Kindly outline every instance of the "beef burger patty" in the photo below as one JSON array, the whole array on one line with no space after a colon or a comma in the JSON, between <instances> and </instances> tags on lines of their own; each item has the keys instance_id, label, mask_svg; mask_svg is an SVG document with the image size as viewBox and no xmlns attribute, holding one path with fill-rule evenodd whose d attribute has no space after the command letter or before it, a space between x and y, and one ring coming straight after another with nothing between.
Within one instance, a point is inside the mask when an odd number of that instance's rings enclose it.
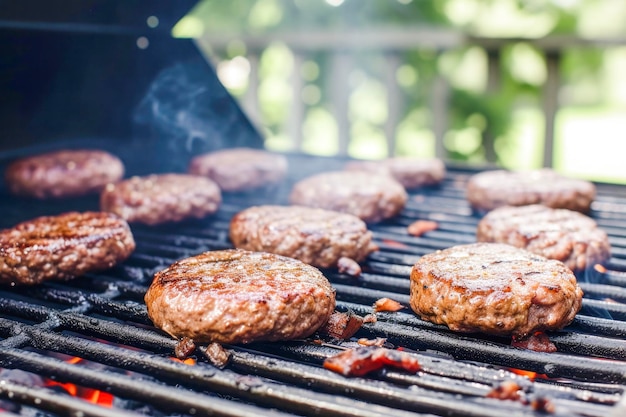
<instances>
[{"instance_id":1,"label":"beef burger patty","mask_svg":"<svg viewBox=\"0 0 626 417\"><path fill-rule=\"evenodd\" d=\"M20 223L12 228L0 231L0 282L14 284L37 284L45 280L68 280L87 273L107 269L128 258L135 248L135 243L130 229L126 221L111 213L93 212L69 212L55 216L44 216Z\"/></svg>"},{"instance_id":2,"label":"beef burger patty","mask_svg":"<svg viewBox=\"0 0 626 417\"><path fill-rule=\"evenodd\" d=\"M566 266L575 271L580 271L597 263L603 263L610 258L610 244L606 232L598 228L595 221L581 213L565 209L554 209L540 205L530 205L517 207L502 207L489 212L479 223L477 229L477 240L481 242L493 242L504 243L531 251L550 259L554 259L564 262Z\"/></svg>"},{"instance_id":3,"label":"beef burger patty","mask_svg":"<svg viewBox=\"0 0 626 417\"><path fill-rule=\"evenodd\" d=\"M444 178L446 173L446 169L444 163L438 159L426 159L407 157L395 157L381 160L371 161L357 160L348 162L343 169L350 170L367 171L391 175L407 189L414 189L426 186L439 184Z\"/></svg>"},{"instance_id":4,"label":"beef burger patty","mask_svg":"<svg viewBox=\"0 0 626 417\"><path fill-rule=\"evenodd\" d=\"M572 321L581 307L583 294L572 271L559 261L548 259L519 248L497 243L477 243L452 247L422 256L411 270L410 301L412 309L423 319L434 323L447 325L451 330L463 332L481 332L500 335L511 335L520 339L536 332L561 329Z\"/></svg>"},{"instance_id":5,"label":"beef burger patty","mask_svg":"<svg viewBox=\"0 0 626 417\"><path fill-rule=\"evenodd\" d=\"M471 206L479 211L488 211L501 206L517 206L539 204L554 208L563 208L583 212L588 212L596 192L594 184L588 181L565 177L549 169L540 169L527 171L508 171L504 170L488 171L473 175L469 180L467 185L466 196Z\"/></svg>"},{"instance_id":6,"label":"beef burger patty","mask_svg":"<svg viewBox=\"0 0 626 417\"><path fill-rule=\"evenodd\" d=\"M183 174L155 174L142 177L134 177L116 184L109 184L101 194L100 201L100 210L112 212L132 223L136 222L151 225L180 221L187 218L202 218L217 211L221 203L221 193L217 184L208 178Z\"/></svg>"},{"instance_id":7,"label":"beef burger patty","mask_svg":"<svg viewBox=\"0 0 626 417\"><path fill-rule=\"evenodd\" d=\"M178 261L156 275L145 296L149 316L155 325L175 338L190 337L196 342L245 343L256 341L268 341L289 340L309 336L328 320L335 307L335 292L328 281L319 270L298 260L273 254L232 249L208 252Z\"/></svg>"},{"instance_id":8,"label":"beef burger patty","mask_svg":"<svg viewBox=\"0 0 626 417\"><path fill-rule=\"evenodd\" d=\"M191 161L188 170L190 174L208 177L217 183L222 190L229 192L249 190L278 183L286 176L288 165L287 159L282 155L259 149L245 148L231 148L208 153L194 157Z\"/></svg>"},{"instance_id":9,"label":"beef burger patty","mask_svg":"<svg viewBox=\"0 0 626 417\"><path fill-rule=\"evenodd\" d=\"M230 238L235 247L247 250L269 252L298 259L308 264L323 268L336 267L340 257L348 257L360 263L375 248L372 244L372 235L363 221L354 215L321 209L299 206L282 206L266 205L251 207L240 212L231 218L230 229Z\"/></svg>"},{"instance_id":10,"label":"beef burger patty","mask_svg":"<svg viewBox=\"0 0 626 417\"><path fill-rule=\"evenodd\" d=\"M124 167L122 161L117 157L107 152L100 150L61 150L28 157L15 161L8 166L5 172L5 182L12 193L20 196L33 197L41 199L77 196L99 192L109 183L119 181L124 176Z\"/></svg>"},{"instance_id":11,"label":"beef burger patty","mask_svg":"<svg viewBox=\"0 0 626 417\"><path fill-rule=\"evenodd\" d=\"M334 171L314 175L297 182L293 187L289 197L289 202L294 205L298 205L319 208L352 214L369 223L373 223L398 215L405 206L408 196L403 186L391 176L362 171Z\"/></svg>"}]
</instances>

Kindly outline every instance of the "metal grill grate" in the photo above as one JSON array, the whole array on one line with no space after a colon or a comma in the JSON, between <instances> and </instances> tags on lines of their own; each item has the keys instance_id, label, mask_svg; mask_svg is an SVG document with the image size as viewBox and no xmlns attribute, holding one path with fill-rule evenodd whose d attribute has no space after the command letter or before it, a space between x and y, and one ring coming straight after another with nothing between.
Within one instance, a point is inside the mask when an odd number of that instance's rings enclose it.
<instances>
[{"instance_id":1,"label":"metal grill grate","mask_svg":"<svg viewBox=\"0 0 626 417\"><path fill-rule=\"evenodd\" d=\"M194 366L171 360L176 341L151 327L142 298L154 273L178 259L207 250L229 248L228 223L234 213L256 203L285 203L290 184L258 194L228 195L218 213L204 220L159 227L132 226L138 249L122 266L64 283L50 283L30 288L0 287L0 365L4 370L19 369L49 379L107 392L116 396L111 409L98 406L46 386L28 386L0 373L0 407L18 412L35 409L42 415L67 415L78 412L88 415L280 415L401 416L406 415L523 416L543 414L527 403L484 398L494 386L510 379L522 386L528 398L548 398L556 407L555 415L603 416L624 411L619 404L626 381L626 288L626 188L600 184L592 215L607 231L615 249L606 272L579 277L585 292L584 309L569 327L550 335L559 352L548 354L512 348L508 339L476 334L459 334L418 319L408 308L410 267L421 255L457 244L473 242L477 219L464 200L464 184L470 172L452 167L443 186L413 192L405 211L395 219L371 227L380 250L363 263L364 272L359 279L330 270L324 271L337 291L337 309L364 315L372 312L373 301L388 296L408 307L398 313L377 313L377 322L363 325L357 337L382 337L417 356L423 370L415 375L384 369L365 378L345 378L320 367L325 358L357 343L349 341L321 345L308 341L227 346L234 356L224 371L213 367L199 355ZM38 215L97 208L97 198L75 199L36 205L4 195L0 207L0 219L4 228ZM340 161L292 155L291 165L306 169L292 176L292 182L315 171L340 166ZM418 218L438 221L439 229L416 238L407 234L406 226ZM508 369L516 368L549 376L532 380ZM78 363L68 363L67 356L85 359Z\"/></svg>"}]
</instances>

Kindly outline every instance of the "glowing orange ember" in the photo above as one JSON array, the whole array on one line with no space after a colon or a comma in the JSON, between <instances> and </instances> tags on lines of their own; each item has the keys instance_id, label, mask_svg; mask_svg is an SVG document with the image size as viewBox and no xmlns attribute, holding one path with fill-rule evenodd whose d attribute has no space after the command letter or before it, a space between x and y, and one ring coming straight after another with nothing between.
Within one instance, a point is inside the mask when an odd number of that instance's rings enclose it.
<instances>
[{"instance_id":1,"label":"glowing orange ember","mask_svg":"<svg viewBox=\"0 0 626 417\"><path fill-rule=\"evenodd\" d=\"M75 384L58 382L50 379L45 379L45 385L46 387L58 386L64 389L69 394L78 398L80 398L97 405L108 407L112 407L114 398L114 396L107 392L89 388L79 386ZM84 360L79 357L72 357L65 361L70 364L77 364Z\"/></svg>"},{"instance_id":2,"label":"glowing orange ember","mask_svg":"<svg viewBox=\"0 0 626 417\"><path fill-rule=\"evenodd\" d=\"M544 379L548 379L549 377L545 374L540 374L536 372L524 370L513 368L509 368L510 371L518 375L522 376L526 376L530 381L534 381L537 378Z\"/></svg>"},{"instance_id":3,"label":"glowing orange ember","mask_svg":"<svg viewBox=\"0 0 626 417\"><path fill-rule=\"evenodd\" d=\"M183 360L174 357L170 357L170 359L174 361L183 363L189 365L195 365L196 363L195 359L191 358L187 358Z\"/></svg>"}]
</instances>

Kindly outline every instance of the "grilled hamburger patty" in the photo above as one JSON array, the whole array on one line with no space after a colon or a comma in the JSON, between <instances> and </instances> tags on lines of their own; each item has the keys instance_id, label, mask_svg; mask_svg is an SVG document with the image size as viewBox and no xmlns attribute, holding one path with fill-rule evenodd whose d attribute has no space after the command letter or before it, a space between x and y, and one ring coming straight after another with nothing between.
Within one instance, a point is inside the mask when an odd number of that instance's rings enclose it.
<instances>
[{"instance_id":1,"label":"grilled hamburger patty","mask_svg":"<svg viewBox=\"0 0 626 417\"><path fill-rule=\"evenodd\" d=\"M594 184L588 181L565 177L549 169L542 169L529 171L510 171L500 170L483 172L474 175L468 180L466 195L471 206L480 211L488 211L501 206L517 206L539 204L554 208L563 208L583 212L588 212L596 192Z\"/></svg>"},{"instance_id":2,"label":"grilled hamburger patty","mask_svg":"<svg viewBox=\"0 0 626 417\"><path fill-rule=\"evenodd\" d=\"M12 194L43 199L77 196L99 192L109 183L119 181L124 176L124 166L119 158L107 152L100 150L62 150L28 157L15 161L8 166L5 172L5 181Z\"/></svg>"},{"instance_id":3,"label":"grilled hamburger patty","mask_svg":"<svg viewBox=\"0 0 626 417\"><path fill-rule=\"evenodd\" d=\"M15 284L37 284L45 280L68 280L87 273L109 268L126 259L135 250L135 243L130 229L126 221L111 213L91 212L69 212L55 216L46 216L23 222L11 228L0 231L0 282Z\"/></svg>"},{"instance_id":4,"label":"grilled hamburger patty","mask_svg":"<svg viewBox=\"0 0 626 417\"><path fill-rule=\"evenodd\" d=\"M361 262L375 248L371 242L372 234L362 220L350 214L321 209L298 206L282 206L266 205L251 207L240 212L231 218L230 229L230 238L235 247L248 250L269 252L298 259L308 264L323 268L336 267L340 257L347 257Z\"/></svg>"},{"instance_id":5,"label":"grilled hamburger patty","mask_svg":"<svg viewBox=\"0 0 626 417\"><path fill-rule=\"evenodd\" d=\"M202 218L217 211L221 203L221 193L217 184L208 178L183 174L154 174L142 177L136 177L114 184L109 184L101 194L100 201L101 210L115 213L129 222L134 222L152 225L168 222L174 222L189 218Z\"/></svg>"},{"instance_id":6,"label":"grilled hamburger patty","mask_svg":"<svg viewBox=\"0 0 626 417\"><path fill-rule=\"evenodd\" d=\"M391 175L407 189L414 189L425 186L438 184L445 178L446 170L444 163L438 159L425 159L406 157L395 157L374 161L367 161L361 160L351 161L346 164L344 169L349 170L366 171L378 173L385 173Z\"/></svg>"},{"instance_id":7,"label":"grilled hamburger patty","mask_svg":"<svg viewBox=\"0 0 626 417\"><path fill-rule=\"evenodd\" d=\"M362 171L334 171L314 175L297 182L293 187L289 197L289 202L294 205L308 206L352 214L369 223L374 223L397 215L404 207L408 197L404 187L391 176Z\"/></svg>"},{"instance_id":8,"label":"grilled hamburger patty","mask_svg":"<svg viewBox=\"0 0 626 417\"><path fill-rule=\"evenodd\" d=\"M178 261L156 275L145 296L149 316L155 325L176 338L189 337L196 342L245 343L256 341L288 340L309 336L328 320L335 308L335 293L329 282L318 269L294 259L273 254L232 249L208 252Z\"/></svg>"},{"instance_id":9,"label":"grilled hamburger patty","mask_svg":"<svg viewBox=\"0 0 626 417\"><path fill-rule=\"evenodd\" d=\"M536 331L557 330L569 324L581 307L583 294L572 271L559 261L550 260L522 249L499 243L476 243L452 247L423 256L411 269L410 300L412 309L423 319L434 323L447 325L451 330L465 332L480 332L502 335L511 335L521 338L531 335Z\"/></svg>"},{"instance_id":10,"label":"grilled hamburger patty","mask_svg":"<svg viewBox=\"0 0 626 417\"><path fill-rule=\"evenodd\" d=\"M215 181L223 191L244 191L274 184L280 182L286 175L288 167L287 159L282 155L269 152L264 150L248 148L231 148L208 153L194 157L191 161L188 170L190 174L208 177Z\"/></svg>"},{"instance_id":11,"label":"grilled hamburger patty","mask_svg":"<svg viewBox=\"0 0 626 417\"><path fill-rule=\"evenodd\" d=\"M610 244L606 232L598 228L594 220L578 212L564 209L554 209L539 205L531 205L518 207L502 207L489 212L479 223L477 229L477 240L481 242L491 242L506 243L516 247L523 248L547 258L561 261L572 270L579 271L598 263L602 263L610 258Z\"/></svg>"}]
</instances>

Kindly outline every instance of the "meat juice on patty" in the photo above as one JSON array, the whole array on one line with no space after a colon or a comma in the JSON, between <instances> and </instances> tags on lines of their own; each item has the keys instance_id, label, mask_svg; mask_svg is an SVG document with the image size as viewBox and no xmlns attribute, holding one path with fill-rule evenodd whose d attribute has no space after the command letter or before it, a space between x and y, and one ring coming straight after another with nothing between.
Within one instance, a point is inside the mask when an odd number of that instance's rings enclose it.
<instances>
[{"instance_id":1,"label":"meat juice on patty","mask_svg":"<svg viewBox=\"0 0 626 417\"><path fill-rule=\"evenodd\" d=\"M246 148L230 148L211 152L194 157L189 164L188 170L190 174L208 177L217 183L222 191L230 192L245 191L276 184L283 180L287 173L288 167L288 162L285 156L260 149Z\"/></svg>"},{"instance_id":2,"label":"meat juice on patty","mask_svg":"<svg viewBox=\"0 0 626 417\"><path fill-rule=\"evenodd\" d=\"M571 269L576 272L606 261L610 258L610 244L606 232L599 228L594 220L581 213L565 209L555 209L539 205L512 207L507 206L495 209L484 216L479 223L477 229L477 240L481 242L489 242L504 243L531 251L550 259L555 259L563 262Z\"/></svg>"},{"instance_id":3,"label":"meat juice on patty","mask_svg":"<svg viewBox=\"0 0 626 417\"><path fill-rule=\"evenodd\" d=\"M588 181L566 177L550 169L539 169L524 171L513 171L499 170L482 172L474 175L468 180L466 192L467 199L471 206L478 211L489 211L500 206L517 206L539 204L554 208L564 208L585 213L589 212L591 204L595 197L596 192L595 185Z\"/></svg>"},{"instance_id":4,"label":"meat juice on patty","mask_svg":"<svg viewBox=\"0 0 626 417\"><path fill-rule=\"evenodd\" d=\"M62 150L26 157L15 161L8 166L5 173L5 181L9 190L16 195L41 199L52 198L71 197L100 192L108 184L120 180L124 174L124 167L122 161L117 157L105 151L83 149L85 150Z\"/></svg>"},{"instance_id":5,"label":"meat juice on patty","mask_svg":"<svg viewBox=\"0 0 626 417\"><path fill-rule=\"evenodd\" d=\"M11 228L0 231L0 282L4 283L33 285L46 280L68 280L90 272L99 271L112 267L128 258L135 248L134 238L127 222L114 214L99 212L69 212L55 216L45 216L23 222Z\"/></svg>"},{"instance_id":6,"label":"meat juice on patty","mask_svg":"<svg viewBox=\"0 0 626 417\"><path fill-rule=\"evenodd\" d=\"M267 341L290 340L309 336L327 321L335 307L335 292L328 281L318 269L295 259L268 253L232 249L205 253L178 261L167 268L155 274L154 279L145 296L149 316L155 325L175 338L189 337L196 342L216 343L249 343L255 341Z\"/></svg>"},{"instance_id":7,"label":"meat juice on patty","mask_svg":"<svg viewBox=\"0 0 626 417\"><path fill-rule=\"evenodd\" d=\"M494 243L475 243L456 246L425 255L414 265L411 272L410 295L411 308L424 320L446 325L452 330L463 332L481 332L499 335L511 335L517 338L523 338L536 332L561 329L572 321L581 307L583 294L572 271L559 261L549 259L509 245Z\"/></svg>"},{"instance_id":8,"label":"meat juice on patty","mask_svg":"<svg viewBox=\"0 0 626 417\"><path fill-rule=\"evenodd\" d=\"M391 175L407 189L416 189L421 187L439 184L445 178L446 170L444 163L439 159L434 158L430 159L426 159L410 157L394 157L380 160L354 160L347 163L343 169L348 170L365 171Z\"/></svg>"},{"instance_id":9,"label":"meat juice on patty","mask_svg":"<svg viewBox=\"0 0 626 417\"><path fill-rule=\"evenodd\" d=\"M293 187L289 196L289 204L320 208L351 214L360 218L367 223L375 223L398 215L404 207L408 198L406 190L400 183L390 176L364 171L333 171L314 175L297 182Z\"/></svg>"},{"instance_id":10,"label":"meat juice on patty","mask_svg":"<svg viewBox=\"0 0 626 417\"><path fill-rule=\"evenodd\" d=\"M140 177L135 177L113 184L109 184L102 192L100 198L100 206L101 210L115 213L129 222L153 225L169 222L175 222L190 218L202 218L217 211L221 203L221 192L217 184L208 178L191 175L170 173L170 174L156 174Z\"/></svg>"},{"instance_id":11,"label":"meat juice on patty","mask_svg":"<svg viewBox=\"0 0 626 417\"><path fill-rule=\"evenodd\" d=\"M298 259L308 264L323 268L336 267L340 258L345 257L361 262L375 247L372 243L372 235L364 221L353 215L329 210L299 206L287 206L265 205L251 207L236 214L230 221L230 238L236 248L273 253Z\"/></svg>"}]
</instances>

